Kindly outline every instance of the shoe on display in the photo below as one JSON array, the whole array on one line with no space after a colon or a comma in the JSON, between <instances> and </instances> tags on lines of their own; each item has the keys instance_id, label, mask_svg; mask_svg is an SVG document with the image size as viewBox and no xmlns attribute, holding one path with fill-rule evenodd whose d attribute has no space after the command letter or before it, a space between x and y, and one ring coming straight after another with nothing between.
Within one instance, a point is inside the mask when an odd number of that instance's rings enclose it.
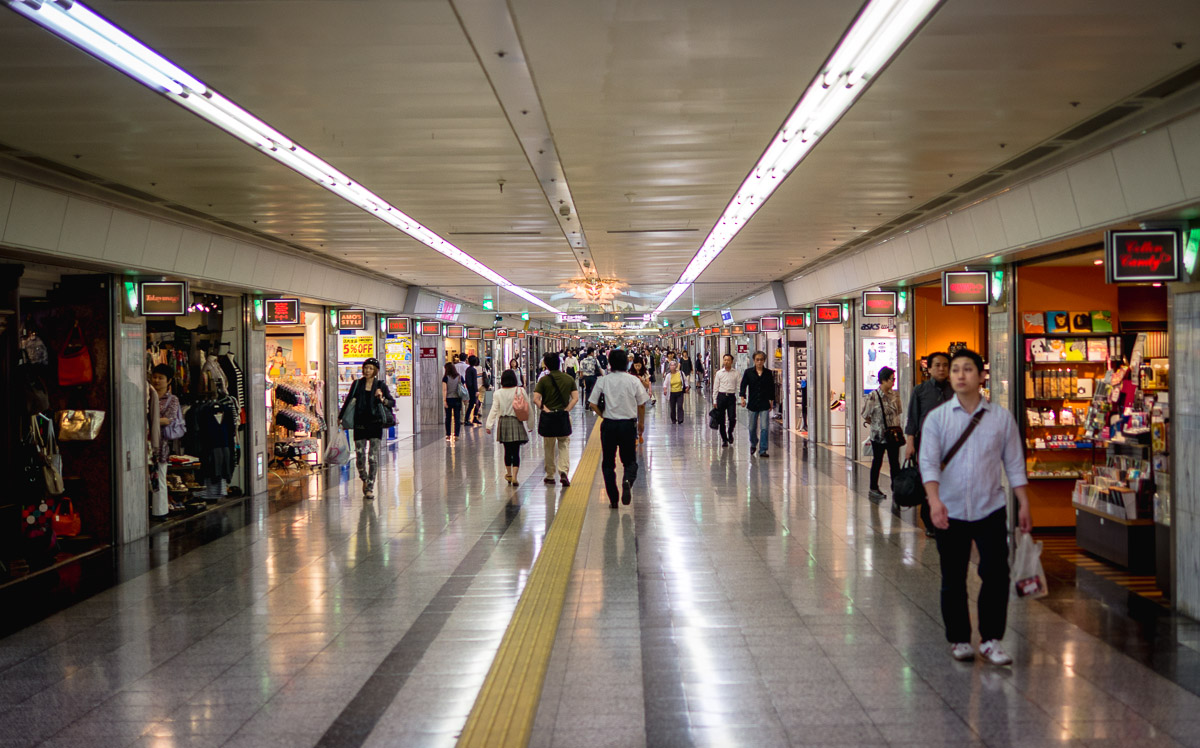
<instances>
[{"instance_id":1,"label":"shoe on display","mask_svg":"<svg viewBox=\"0 0 1200 748\"><path fill-rule=\"evenodd\" d=\"M1013 660L1011 656L1003 649L999 640L992 639L982 643L979 650L980 655L991 664L999 666L1004 666L1012 664Z\"/></svg>"},{"instance_id":2,"label":"shoe on display","mask_svg":"<svg viewBox=\"0 0 1200 748\"><path fill-rule=\"evenodd\" d=\"M621 500L623 504L628 505L631 503L632 496L631 495L631 487L632 483L628 480L624 480L622 489Z\"/></svg>"},{"instance_id":3,"label":"shoe on display","mask_svg":"<svg viewBox=\"0 0 1200 748\"><path fill-rule=\"evenodd\" d=\"M967 661L975 659L975 650L969 642L952 643L950 650L953 658L958 661Z\"/></svg>"}]
</instances>

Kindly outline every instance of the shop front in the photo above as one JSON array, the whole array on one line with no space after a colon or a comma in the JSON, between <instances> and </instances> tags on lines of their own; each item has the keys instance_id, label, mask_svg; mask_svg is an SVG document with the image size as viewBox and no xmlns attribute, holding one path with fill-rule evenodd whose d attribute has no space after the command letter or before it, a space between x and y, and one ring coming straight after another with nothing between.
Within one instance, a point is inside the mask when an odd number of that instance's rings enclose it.
<instances>
[{"instance_id":1,"label":"shop front","mask_svg":"<svg viewBox=\"0 0 1200 748\"><path fill-rule=\"evenodd\" d=\"M325 309L293 298L264 299L265 313L266 386L264 395L270 476L286 484L290 479L311 474L320 463L329 422L336 420L337 402L331 411L327 408L326 336Z\"/></svg>"},{"instance_id":2,"label":"shop front","mask_svg":"<svg viewBox=\"0 0 1200 748\"><path fill-rule=\"evenodd\" d=\"M382 331L384 378L396 401L396 426L386 431L389 439L405 438L414 434L415 422L414 350L411 319L404 317L381 317L379 324Z\"/></svg>"},{"instance_id":3,"label":"shop front","mask_svg":"<svg viewBox=\"0 0 1200 748\"><path fill-rule=\"evenodd\" d=\"M809 344L808 312L801 311L782 314L781 323L786 349L783 368L785 385L784 402L784 427L808 437L808 412Z\"/></svg>"},{"instance_id":4,"label":"shop front","mask_svg":"<svg viewBox=\"0 0 1200 748\"><path fill-rule=\"evenodd\" d=\"M839 447L845 447L847 436L847 340L853 341L853 336L847 336L845 326L849 304L824 303L815 305L812 314L812 344L807 352L811 358L808 388L810 435L816 442Z\"/></svg>"}]
</instances>

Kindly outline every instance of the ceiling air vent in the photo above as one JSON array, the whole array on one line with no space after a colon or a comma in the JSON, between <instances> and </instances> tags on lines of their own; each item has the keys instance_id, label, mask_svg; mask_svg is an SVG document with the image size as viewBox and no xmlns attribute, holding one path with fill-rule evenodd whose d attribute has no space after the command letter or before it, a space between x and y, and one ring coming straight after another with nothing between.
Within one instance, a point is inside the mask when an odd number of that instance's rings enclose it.
<instances>
[{"instance_id":1,"label":"ceiling air vent","mask_svg":"<svg viewBox=\"0 0 1200 748\"><path fill-rule=\"evenodd\" d=\"M1004 175L992 172L991 173L986 173L974 179L959 186L955 191L961 193L969 193L988 184Z\"/></svg>"},{"instance_id":2,"label":"ceiling air vent","mask_svg":"<svg viewBox=\"0 0 1200 748\"><path fill-rule=\"evenodd\" d=\"M699 230L698 228L657 228L655 229L637 229L615 230L607 230L606 234L639 234L662 233L691 232L695 232Z\"/></svg>"},{"instance_id":3,"label":"ceiling air vent","mask_svg":"<svg viewBox=\"0 0 1200 748\"><path fill-rule=\"evenodd\" d=\"M37 156L17 154L16 157L27 163L83 181L94 183L101 182L101 179L89 173L60 164L54 161Z\"/></svg>"},{"instance_id":4,"label":"ceiling air vent","mask_svg":"<svg viewBox=\"0 0 1200 748\"><path fill-rule=\"evenodd\" d=\"M163 206L165 207L189 216L207 221L213 220L210 215L183 205L172 203L167 203Z\"/></svg>"},{"instance_id":5,"label":"ceiling air vent","mask_svg":"<svg viewBox=\"0 0 1200 748\"><path fill-rule=\"evenodd\" d=\"M165 202L164 199L121 184L108 182L99 182L102 186L109 190L120 193L138 200L156 204Z\"/></svg>"},{"instance_id":6,"label":"ceiling air vent","mask_svg":"<svg viewBox=\"0 0 1200 748\"><path fill-rule=\"evenodd\" d=\"M943 205L955 199L956 195L942 195L931 200L921 206L920 210L923 212L934 210Z\"/></svg>"},{"instance_id":7,"label":"ceiling air vent","mask_svg":"<svg viewBox=\"0 0 1200 748\"><path fill-rule=\"evenodd\" d=\"M1002 171L1014 171L1024 167L1059 150L1059 146L1045 145L1036 147L998 167L997 170Z\"/></svg>"},{"instance_id":8,"label":"ceiling air vent","mask_svg":"<svg viewBox=\"0 0 1200 748\"><path fill-rule=\"evenodd\" d=\"M1088 136L1140 110L1141 106L1134 104L1121 104L1101 112L1054 139L1061 141L1076 141Z\"/></svg>"},{"instance_id":9,"label":"ceiling air vent","mask_svg":"<svg viewBox=\"0 0 1200 748\"><path fill-rule=\"evenodd\" d=\"M1143 92L1139 96L1143 98L1165 98L1179 91L1200 81L1200 62L1169 78L1161 83Z\"/></svg>"}]
</instances>

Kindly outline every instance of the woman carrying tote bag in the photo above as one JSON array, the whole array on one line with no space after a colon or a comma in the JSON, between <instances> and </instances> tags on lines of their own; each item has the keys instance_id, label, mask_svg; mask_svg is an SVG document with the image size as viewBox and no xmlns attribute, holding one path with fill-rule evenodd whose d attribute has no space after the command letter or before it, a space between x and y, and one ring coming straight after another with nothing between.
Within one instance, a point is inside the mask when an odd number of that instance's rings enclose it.
<instances>
[{"instance_id":1,"label":"woman carrying tote bag","mask_svg":"<svg viewBox=\"0 0 1200 748\"><path fill-rule=\"evenodd\" d=\"M518 386L516 372L507 369L501 376L499 389L494 393L492 407L488 412L486 423L486 433L491 434L495 429L497 440L504 446L505 480L514 486L518 485L517 476L520 464L520 446L528 441L528 434L524 421L528 419L530 409L528 396L524 388Z\"/></svg>"},{"instance_id":2,"label":"woman carrying tote bag","mask_svg":"<svg viewBox=\"0 0 1200 748\"><path fill-rule=\"evenodd\" d=\"M868 428L873 453L868 497L876 504L887 498L879 489L879 478L885 452L889 461L890 474L894 479L900 471L899 453L906 440L900 427L902 406L899 394L894 389L895 373L892 368L884 366L878 372L879 387L866 398L861 410L861 415Z\"/></svg>"}]
</instances>

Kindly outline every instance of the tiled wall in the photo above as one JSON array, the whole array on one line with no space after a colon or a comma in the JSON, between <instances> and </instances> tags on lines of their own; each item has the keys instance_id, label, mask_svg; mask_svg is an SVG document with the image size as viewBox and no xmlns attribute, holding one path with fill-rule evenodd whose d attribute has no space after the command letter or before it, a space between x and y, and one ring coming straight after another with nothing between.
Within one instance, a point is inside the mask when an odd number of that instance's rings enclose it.
<instances>
[{"instance_id":1,"label":"tiled wall","mask_svg":"<svg viewBox=\"0 0 1200 748\"><path fill-rule=\"evenodd\" d=\"M1176 550L1176 603L1179 610L1195 618L1200 618L1200 292L1175 294L1173 309L1173 360L1171 364L1173 440L1172 447L1172 476L1174 488L1174 505L1173 526Z\"/></svg>"}]
</instances>

